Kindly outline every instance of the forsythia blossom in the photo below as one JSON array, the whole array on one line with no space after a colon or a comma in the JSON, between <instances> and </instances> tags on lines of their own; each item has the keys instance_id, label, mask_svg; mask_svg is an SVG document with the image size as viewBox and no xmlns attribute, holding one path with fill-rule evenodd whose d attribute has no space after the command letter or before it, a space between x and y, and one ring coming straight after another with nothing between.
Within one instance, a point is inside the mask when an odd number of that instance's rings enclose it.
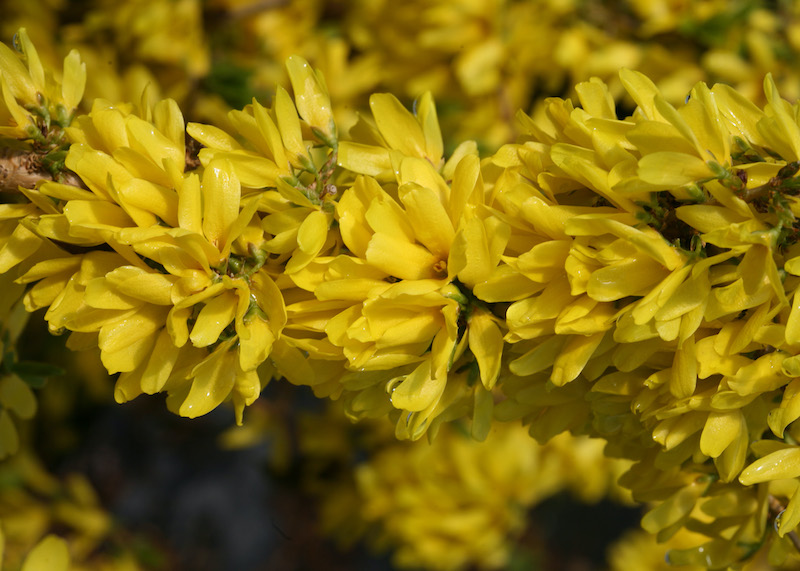
<instances>
[{"instance_id":1,"label":"forsythia blossom","mask_svg":"<svg viewBox=\"0 0 800 571\"><path fill-rule=\"evenodd\" d=\"M520 421L542 442L566 431L607 439L607 454L632 461L621 483L651 507L641 525L664 542L686 527L704 541L670 551L670 561L722 569L753 558L763 545L775 565L792 561L787 549L800 523L800 384L800 176L800 105L783 100L771 74L764 77L764 103L758 106L727 85L695 84L684 103L674 103L647 75L627 69L619 71L618 90L596 78L575 85L576 100L549 98L532 115L517 113L519 139L482 158L477 143L464 142L447 152L432 94L424 92L410 111L391 93L372 94L366 114L346 133L337 126L328 85L320 72L295 55L286 62L292 93L280 86L268 106L257 100L227 114L224 127L186 121L175 100L129 104L95 98L88 113L76 113L85 75L77 55L68 55L61 84L51 79L22 30L19 53L0 47L0 74L5 110L1 135L48 157L49 173L33 185L11 184L0 210L0 267L30 311L41 309L52 333L68 332L70 348L97 348L106 371L116 375L117 401L165 391L169 408L184 416L196 418L231 400L238 422L273 376L312 387L317 395L339 398L350 418L390 416L398 439L433 438L446 423L467 418L472 438L486 440L495 422ZM21 418L33 413L25 387L11 380L0 387L0 445L12 450L7 408ZM479 509L453 525L489 529L492 518ZM489 536L486 560L494 562L503 538ZM490 41L471 56L489 65L494 54ZM379 477L365 470L362 481L379 489ZM625 116L615 91L635 105ZM511 530L515 522L500 508L502 525Z\"/></svg>"}]
</instances>

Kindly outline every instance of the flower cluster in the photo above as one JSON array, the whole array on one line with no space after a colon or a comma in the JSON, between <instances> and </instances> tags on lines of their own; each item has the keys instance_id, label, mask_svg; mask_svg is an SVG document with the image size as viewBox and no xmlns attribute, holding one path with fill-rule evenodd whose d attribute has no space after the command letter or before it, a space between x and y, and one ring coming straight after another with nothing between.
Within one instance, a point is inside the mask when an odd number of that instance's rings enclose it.
<instances>
[{"instance_id":1,"label":"flower cluster","mask_svg":"<svg viewBox=\"0 0 800 571\"><path fill-rule=\"evenodd\" d=\"M369 96L369 110L345 134L336 119L325 77L297 55L285 61L292 93L279 86L271 103L252 102L227 114L224 126L188 122L174 99L134 104L96 98L87 113L76 114L86 76L77 54L67 55L61 80L46 72L23 30L19 52L0 46L0 71L5 109L3 136L49 158L48 170L34 186L15 183L3 193L0 274L17 288L28 312L41 309L52 333L69 332L68 347L97 350L107 371L116 376L116 401L165 392L169 409L192 419L231 401L238 421L273 377L311 387L317 396L339 399L351 419L390 417L397 439L433 438L448 421L467 419L472 438L484 441L499 422L520 421L542 443L565 431L607 439L607 454L634 461L621 483L651 507L643 527L664 541L685 527L707 538L704 544L672 552L669 560L720 568L743 562L764 548L774 564L785 563L800 517L800 396L800 223L800 106L782 99L771 75L764 78L764 104L759 107L729 85L696 83L683 103L675 104L644 74L623 68L617 81L636 109L618 113L614 89L598 78L576 84L577 100L549 98L533 116L517 113L519 140L483 157L472 140L446 148L432 94L422 93L411 112L388 92ZM12 450L7 409L22 417L31 412L19 383L0 387L0 445Z\"/></svg>"},{"instance_id":2,"label":"flower cluster","mask_svg":"<svg viewBox=\"0 0 800 571\"><path fill-rule=\"evenodd\" d=\"M779 97L771 77L765 79L766 106L759 109L728 86L697 84L684 105L672 107L645 76L624 70L620 79L638 106L633 115L620 120L605 85L595 80L576 86L582 108L558 99L549 101L546 123L520 116L528 141L502 149L492 161L504 169L493 189L508 216L515 211L540 238L507 261L510 274L524 278L532 294L511 303L506 313L509 375L499 381L507 400L497 406L497 418L526 420L536 438L545 439L565 429L603 435L610 442L609 452L638 461L621 483L633 490L635 499L659 503L643 520L644 528L665 540L684 525L707 536L707 544L673 554L672 560L720 568L747 558L773 537L765 531L770 500L794 498L795 480L792 400L797 350L795 329L797 211L798 129L794 107ZM793 499L777 524L779 541L797 526ZM738 507L722 516L716 503Z\"/></svg>"},{"instance_id":3,"label":"flower cluster","mask_svg":"<svg viewBox=\"0 0 800 571\"><path fill-rule=\"evenodd\" d=\"M566 492L582 502L593 503L609 498L629 504L629 496L614 482L630 463L604 457L602 440L561 434L543 446L535 443L521 425L495 424L484 442L476 443L460 423L444 425L434 441L396 442L389 423L382 418L353 425L347 421L336 402L325 408L325 414L301 414L295 430L305 479L303 489L320 500L320 528L344 547L361 540L377 551L391 550L393 564L400 569L506 569L514 564L514 545L525 528L528 512L541 502ZM230 432L245 436L252 417L244 427L234 427Z\"/></svg>"},{"instance_id":4,"label":"flower cluster","mask_svg":"<svg viewBox=\"0 0 800 571\"><path fill-rule=\"evenodd\" d=\"M466 435L453 430L443 430L430 446L421 443L397 444L382 449L368 462L358 467L356 474L358 514L375 530L371 539L376 545L393 548L393 561L400 568L415 568L453 570L476 566L482 569L507 569L511 544L524 528L526 510L568 486L578 493L598 499L607 491L608 481L602 477L611 473L609 462L602 457L602 442L585 439L557 438L544 447L534 447L524 430L517 426L499 425L484 442L476 445Z\"/></svg>"},{"instance_id":5,"label":"flower cluster","mask_svg":"<svg viewBox=\"0 0 800 571\"><path fill-rule=\"evenodd\" d=\"M70 7L69 17L51 0L35 0L9 7L0 28L6 38L22 25L36 31L35 39L51 64L76 46L94 71L86 87L91 97L138 101L143 87L176 99L186 113L223 123L226 105L240 108L256 92L268 97L276 84L287 79L281 62L297 53L325 72L339 120L348 127L374 91L387 91L411 100L430 90L440 103L444 130L451 140L475 139L485 148L497 148L515 134L514 112L519 108L528 109L554 93L569 93L573 85L595 75L608 83L615 97L625 93L615 73L622 66L639 70L653 79L671 103L678 103L696 81L726 81L753 101L762 98L760 83L765 72L772 72L786 98L799 96L794 56L800 48L797 6L792 2L705 0L701 2L565 0L539 2L450 0L396 2L372 1L303 0L290 2L255 0L183 0L166 3L148 0L124 3L94 0Z\"/></svg>"}]
</instances>

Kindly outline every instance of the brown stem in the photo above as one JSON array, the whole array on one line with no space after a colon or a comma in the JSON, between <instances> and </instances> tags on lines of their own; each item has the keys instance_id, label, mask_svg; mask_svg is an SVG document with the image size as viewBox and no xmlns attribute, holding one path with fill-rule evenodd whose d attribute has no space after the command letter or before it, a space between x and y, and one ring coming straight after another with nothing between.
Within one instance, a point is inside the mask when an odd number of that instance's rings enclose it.
<instances>
[{"instance_id":1,"label":"brown stem","mask_svg":"<svg viewBox=\"0 0 800 571\"><path fill-rule=\"evenodd\" d=\"M752 189L748 188L744 189L738 196L747 203L753 202L758 199L767 196L770 191L776 189L776 184L772 181Z\"/></svg>"},{"instance_id":2,"label":"brown stem","mask_svg":"<svg viewBox=\"0 0 800 571\"><path fill-rule=\"evenodd\" d=\"M786 509L779 500L772 495L768 495L769 510L773 519L777 519ZM786 535L792 543L796 550L800 553L800 538L794 530L786 534Z\"/></svg>"},{"instance_id":3,"label":"brown stem","mask_svg":"<svg viewBox=\"0 0 800 571\"><path fill-rule=\"evenodd\" d=\"M0 192L15 192L21 186L25 188L35 188L37 182L44 180L53 180L52 174L45 169L42 163L40 155L32 151L18 149L2 148L0 152ZM70 171L66 171L62 175L60 182L74 186L85 188L85 186L79 177Z\"/></svg>"}]
</instances>

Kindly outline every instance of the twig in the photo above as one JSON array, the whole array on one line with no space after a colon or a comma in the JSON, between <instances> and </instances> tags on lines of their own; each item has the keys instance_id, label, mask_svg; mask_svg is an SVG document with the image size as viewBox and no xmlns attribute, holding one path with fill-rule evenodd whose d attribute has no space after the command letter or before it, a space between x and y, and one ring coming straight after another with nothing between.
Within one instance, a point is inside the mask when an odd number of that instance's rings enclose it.
<instances>
[{"instance_id":1,"label":"twig","mask_svg":"<svg viewBox=\"0 0 800 571\"><path fill-rule=\"evenodd\" d=\"M21 186L25 188L35 188L38 181L55 179L42 163L41 156L35 152L21 149L0 148L0 192L15 192ZM64 171L59 181L69 185L85 188L84 184L78 176L70 171Z\"/></svg>"}]
</instances>

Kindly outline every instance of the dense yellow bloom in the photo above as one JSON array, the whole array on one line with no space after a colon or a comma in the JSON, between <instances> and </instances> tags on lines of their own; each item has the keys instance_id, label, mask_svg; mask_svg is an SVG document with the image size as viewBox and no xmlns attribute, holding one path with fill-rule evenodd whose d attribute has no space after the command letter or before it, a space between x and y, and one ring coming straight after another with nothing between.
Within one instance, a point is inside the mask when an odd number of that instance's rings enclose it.
<instances>
[{"instance_id":1,"label":"dense yellow bloom","mask_svg":"<svg viewBox=\"0 0 800 571\"><path fill-rule=\"evenodd\" d=\"M240 183L225 158L212 159L201 174L185 172L183 119L174 102L165 100L143 114L152 121L101 101L69 131L74 141L66 162L86 183L90 191L73 190L54 183L42 187L43 192L66 200L62 213L40 218L37 229L46 237L78 245L108 243L117 251L88 255L80 262L80 269L50 303L47 318L53 331L63 328L95 337L108 372L121 372L115 397L121 402L143 393L170 392L169 405L183 415L193 417L205 414L232 394L239 422L244 407L258 397L262 384L255 370L267 357L285 319L282 298L269 274L262 270L266 255L259 250L265 238L255 213L259 202L253 198L243 207ZM22 278L25 282L44 277L38 270Z\"/></svg>"},{"instance_id":2,"label":"dense yellow bloom","mask_svg":"<svg viewBox=\"0 0 800 571\"><path fill-rule=\"evenodd\" d=\"M326 322L324 332L333 344L341 347L352 371L377 371L369 382L373 407L382 408L378 385L384 385L392 406L401 411L397 434L420 438L433 419L461 400L457 371L472 367L484 386L475 393L474 417L492 414L490 392L499 376L503 344L500 320L470 292L476 284L486 279L499 262L509 233L508 225L485 209L485 193L477 157L468 144L461 147L447 163L442 156L442 144L432 100L424 95L412 115L392 96L382 95L371 98L378 145L341 142L339 149L339 166L361 174L343 194L335 209L342 240L354 262L344 257L332 260L329 269L313 282L314 293L319 301L350 301L348 308ZM341 263L349 266L346 275L332 269ZM399 186L385 188L391 179Z\"/></svg>"},{"instance_id":3,"label":"dense yellow bloom","mask_svg":"<svg viewBox=\"0 0 800 571\"><path fill-rule=\"evenodd\" d=\"M297 55L287 59L292 94L280 86L270 104L253 102L227 114L223 125L188 123L174 100L134 104L95 99L88 114L72 117L84 91L85 71L75 52L66 57L61 80L50 74L23 30L18 37L22 55L0 46L1 135L54 165L43 184L13 185L0 210L0 279L11 295L0 310L4 328L13 327L20 296L27 310L43 309L52 332L70 331L70 348L97 347L106 370L117 377L116 400L164 391L171 410L195 418L232 399L238 420L273 376L311 386L317 395L339 398L351 419L389 416L399 439L453 438L445 424L469 417L470 437L488 441L498 421L519 421L542 443L565 431L607 438L608 453L634 462L622 480L638 501L652 503L642 526L663 541L687 527L703 536L702 542L672 552L670 560L721 568L752 556L763 542L777 565L800 521L800 404L800 274L798 174L800 159L799 105L783 99L778 88L785 80L769 39L777 20L754 8L726 27L749 26L745 50L727 44L701 64L729 74L731 49L748 53L755 69L777 68L763 80L764 98L757 105L729 86L686 83L699 72L687 47L667 65L665 55L603 32L603 13L583 22L570 20L578 5L554 1L537 24L530 4L459 2L361 5L362 19L345 23L369 70L390 55L409 66L385 67L418 100L412 111L388 92L369 96L369 110L346 134L334 111L341 88ZM97 30L129 26L119 44L170 66L185 67L193 78L205 73L205 49L197 49L199 4L181 2L146 14L109 7L94 16ZM575 85L575 100L551 98L517 114L519 140L482 159L477 143L445 144L432 91L469 108L477 101L489 110L479 120L503 125L514 109L538 96L522 76L569 78L589 70L601 76ZM677 21L709 24L723 8L710 1L695 9L669 5L661 13L633 3L647 38L680 31ZM29 387L11 374L0 382L0 447L9 452L16 448L14 418L34 414ZM501 507L476 501L474 511L444 523L470 535L497 525L513 530L519 522ZM423 557L447 562L448 544L415 535L428 524L413 515L394 532L418 544L408 561ZM505 539L493 531L476 541L471 559L499 565ZM190 33L169 53L161 30L172 14L186 14ZM556 46L538 61L522 48L526 34L557 22L538 39ZM324 3L306 3L306 20L274 40L303 43L296 29L312 29ZM661 61L657 78L627 69L614 76L621 61L642 69ZM271 30L298 6L257 19ZM429 48L431 62L411 62L415 41ZM326 64L347 67L342 43ZM376 499L381 470L363 477ZM425 455L420 464L436 467L443 458ZM786 25L786 42L798 34ZM455 43L453 29L466 30Z\"/></svg>"},{"instance_id":4,"label":"dense yellow bloom","mask_svg":"<svg viewBox=\"0 0 800 571\"><path fill-rule=\"evenodd\" d=\"M643 521L645 528L665 539L685 524L701 530L711 543L674 554L676 560L721 567L750 554L731 546L734 534L741 546L760 537L765 522L753 503L756 483L788 505L778 529L781 536L796 527L795 474L790 449L758 448L754 464L749 444L767 428L767 410L772 430L781 438L796 416L793 406L796 344L793 296L798 284L793 275L794 182L797 132L793 106L779 98L772 78L765 79L766 107L759 109L724 86L696 86L684 106L668 106L653 83L636 73L623 71L620 78L639 107L630 118L616 119L606 91L590 82L577 87L583 109L552 100L546 122L520 117L530 141L501 149L492 161L506 170L494 180L494 191L505 214L527 223L515 226L509 241L517 249L491 279L516 284L527 295L507 298L508 349L510 378L502 377L500 387L510 399L495 407L498 419L530 421L532 434L543 441L562 430L614 435L614 450L639 462L625 481L639 500L659 499L658 505ZM711 469L721 483L700 479L678 483L680 490L666 500L644 484L677 465L694 466L701 473ZM725 524L706 520L715 514L702 498L722 493L741 494L742 512ZM592 206L598 194L609 207Z\"/></svg>"},{"instance_id":5,"label":"dense yellow bloom","mask_svg":"<svg viewBox=\"0 0 800 571\"><path fill-rule=\"evenodd\" d=\"M361 518L377 528L375 545L392 547L394 561L400 568L423 567L427 569L502 568L508 563L510 542L522 529L524 511L550 496L567 489L588 501L595 501L610 493L615 464L602 457L600 441L572 438L564 435L541 447L534 445L520 427L500 425L490 432L485 442L477 444L451 428L443 429L432 443L420 442L385 446L357 468L356 482Z\"/></svg>"},{"instance_id":6,"label":"dense yellow bloom","mask_svg":"<svg viewBox=\"0 0 800 571\"><path fill-rule=\"evenodd\" d=\"M231 136L212 126L191 123L186 131L206 147L200 151L199 158L205 167L212 160L224 158L244 186L255 189L268 189L261 194L258 209L266 213L262 220L262 227L273 237L264 243L263 248L275 257L275 264L285 264L286 273L292 274L302 269L333 246L334 235L329 229L333 220L333 202L338 192L332 176L338 149L337 129L333 119L324 80L301 58L294 57L287 60L294 89L295 104L285 89L279 87L273 108L267 109L256 101L241 111L231 111L227 117L246 143L242 145Z\"/></svg>"}]
</instances>

